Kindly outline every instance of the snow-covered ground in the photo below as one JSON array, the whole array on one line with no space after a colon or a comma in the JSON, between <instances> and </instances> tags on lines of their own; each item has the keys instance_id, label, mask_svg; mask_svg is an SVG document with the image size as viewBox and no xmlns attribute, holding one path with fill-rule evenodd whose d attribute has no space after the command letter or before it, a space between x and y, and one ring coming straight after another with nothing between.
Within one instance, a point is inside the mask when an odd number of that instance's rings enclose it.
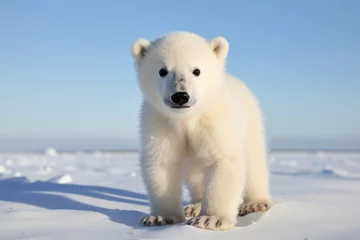
<instances>
[{"instance_id":1,"label":"snow-covered ground","mask_svg":"<svg viewBox=\"0 0 360 240\"><path fill-rule=\"evenodd\" d=\"M149 212L146 192L139 171L137 153L92 152L58 153L53 148L43 153L0 153L0 239L105 239L233 239L320 240L335 240L360 239L360 152L273 152L268 156L271 169L271 186L276 205L266 213L255 213L238 219L237 226L229 231L221 232L206 231L182 224L160 227L139 227L139 219ZM188 193L184 190L184 203L188 200Z\"/></svg>"}]
</instances>

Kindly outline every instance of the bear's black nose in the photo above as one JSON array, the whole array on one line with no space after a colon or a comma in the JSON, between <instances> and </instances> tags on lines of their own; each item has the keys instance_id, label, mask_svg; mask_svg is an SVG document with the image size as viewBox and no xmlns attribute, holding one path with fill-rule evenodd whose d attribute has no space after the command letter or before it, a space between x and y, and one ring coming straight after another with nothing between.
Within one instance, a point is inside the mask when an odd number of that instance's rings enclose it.
<instances>
[{"instance_id":1,"label":"bear's black nose","mask_svg":"<svg viewBox=\"0 0 360 240\"><path fill-rule=\"evenodd\" d=\"M181 106L189 101L190 95L189 97L188 93L184 92L178 92L174 94L171 97L172 102Z\"/></svg>"}]
</instances>

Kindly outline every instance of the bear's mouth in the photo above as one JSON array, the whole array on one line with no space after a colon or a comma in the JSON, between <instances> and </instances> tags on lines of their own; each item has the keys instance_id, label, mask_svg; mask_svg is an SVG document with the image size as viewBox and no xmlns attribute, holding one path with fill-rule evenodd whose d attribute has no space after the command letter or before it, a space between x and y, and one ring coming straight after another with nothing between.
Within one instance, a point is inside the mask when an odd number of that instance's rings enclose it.
<instances>
[{"instance_id":1,"label":"bear's mouth","mask_svg":"<svg viewBox=\"0 0 360 240\"><path fill-rule=\"evenodd\" d=\"M168 99L164 99L164 101L165 105L173 109L187 109L193 106L194 104L189 105L189 103L184 105L177 105L173 103L169 100Z\"/></svg>"},{"instance_id":2,"label":"bear's mouth","mask_svg":"<svg viewBox=\"0 0 360 240\"><path fill-rule=\"evenodd\" d=\"M186 108L190 108L190 106L181 106L174 105L170 106L171 108L180 109Z\"/></svg>"}]
</instances>

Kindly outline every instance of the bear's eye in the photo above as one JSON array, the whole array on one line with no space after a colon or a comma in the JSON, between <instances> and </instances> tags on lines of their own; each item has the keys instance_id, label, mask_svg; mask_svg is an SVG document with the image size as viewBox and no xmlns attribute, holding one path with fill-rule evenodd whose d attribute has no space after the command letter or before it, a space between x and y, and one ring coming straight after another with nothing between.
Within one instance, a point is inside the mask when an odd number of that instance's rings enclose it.
<instances>
[{"instance_id":1,"label":"bear's eye","mask_svg":"<svg viewBox=\"0 0 360 240\"><path fill-rule=\"evenodd\" d=\"M161 70L160 68L159 74L161 77L165 77L168 73L168 71L166 69L162 68Z\"/></svg>"},{"instance_id":2,"label":"bear's eye","mask_svg":"<svg viewBox=\"0 0 360 240\"><path fill-rule=\"evenodd\" d=\"M193 72L193 73L195 76L199 76L200 74L200 70L199 69L195 69Z\"/></svg>"}]
</instances>

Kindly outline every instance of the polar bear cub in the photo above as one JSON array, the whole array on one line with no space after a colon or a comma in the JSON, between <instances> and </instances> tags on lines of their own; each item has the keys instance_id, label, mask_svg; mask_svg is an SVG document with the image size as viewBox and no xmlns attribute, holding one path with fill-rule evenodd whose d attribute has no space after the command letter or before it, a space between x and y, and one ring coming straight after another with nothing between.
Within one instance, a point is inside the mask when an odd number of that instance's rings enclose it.
<instances>
[{"instance_id":1,"label":"polar bear cub","mask_svg":"<svg viewBox=\"0 0 360 240\"><path fill-rule=\"evenodd\" d=\"M144 98L142 105L140 118L141 138L141 151L140 158L143 179L149 196L151 214L141 219L141 224L147 226L158 226L183 222L189 217L186 223L195 227L212 230L224 230L232 228L236 223L237 216L257 211L265 211L272 206L269 186L265 139L261 114L256 98L242 82L228 74L225 69L229 45L225 38L217 37L207 40L196 34L188 32L172 32L151 42L141 38L134 41L130 50L135 61L138 83ZM182 203L182 185L184 180L191 194L193 204L183 208Z\"/></svg>"}]
</instances>

